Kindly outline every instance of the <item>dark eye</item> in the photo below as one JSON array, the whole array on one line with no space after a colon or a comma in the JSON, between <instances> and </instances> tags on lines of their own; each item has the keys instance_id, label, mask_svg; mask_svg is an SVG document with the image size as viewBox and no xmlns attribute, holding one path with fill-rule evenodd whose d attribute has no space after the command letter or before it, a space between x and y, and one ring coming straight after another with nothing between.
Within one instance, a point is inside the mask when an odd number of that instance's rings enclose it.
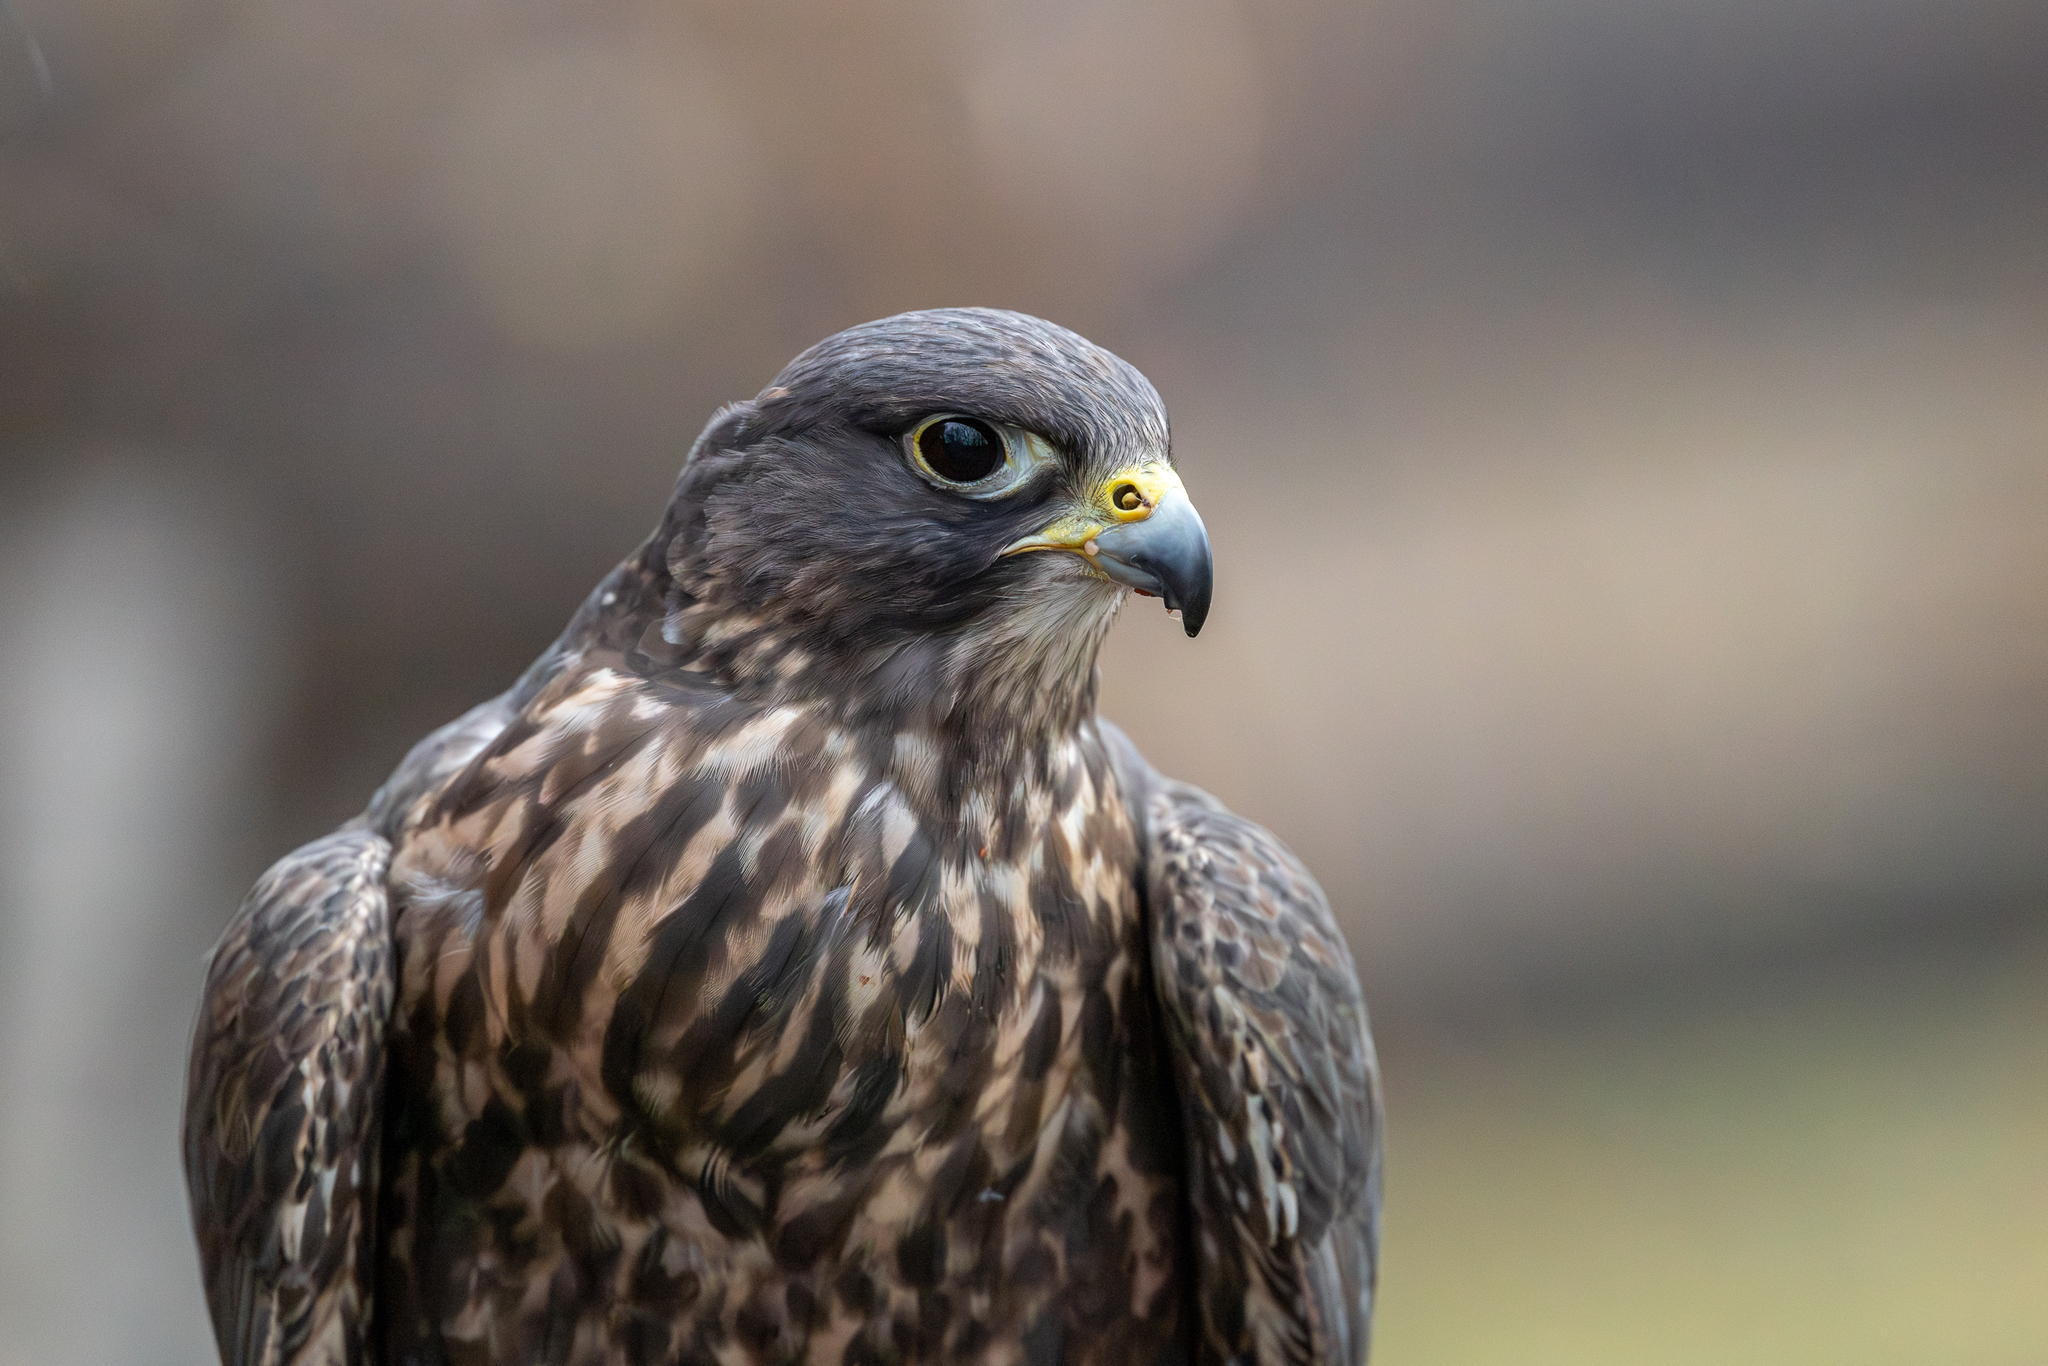
<instances>
[{"instance_id":1,"label":"dark eye","mask_svg":"<svg viewBox=\"0 0 2048 1366\"><path fill-rule=\"evenodd\" d=\"M1003 440L992 427L975 419L955 417L929 422L916 436L917 452L927 467L940 478L954 483L967 484L979 482L1000 470L1007 460Z\"/></svg>"}]
</instances>

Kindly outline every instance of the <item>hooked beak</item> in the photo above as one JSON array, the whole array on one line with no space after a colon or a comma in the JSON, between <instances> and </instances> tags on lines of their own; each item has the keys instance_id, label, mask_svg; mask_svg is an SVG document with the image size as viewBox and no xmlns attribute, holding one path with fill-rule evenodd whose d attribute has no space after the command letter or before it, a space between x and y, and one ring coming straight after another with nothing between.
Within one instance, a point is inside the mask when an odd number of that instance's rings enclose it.
<instances>
[{"instance_id":1,"label":"hooked beak","mask_svg":"<svg viewBox=\"0 0 2048 1366\"><path fill-rule=\"evenodd\" d=\"M1035 534L1009 545L1003 555L1039 550L1061 550L1080 554L1097 572L1140 593L1163 599L1170 614L1178 615L1188 636L1197 635L1210 607L1214 566L1206 530L1176 471L1160 462L1150 462L1114 473L1095 488L1083 504Z\"/></svg>"}]
</instances>

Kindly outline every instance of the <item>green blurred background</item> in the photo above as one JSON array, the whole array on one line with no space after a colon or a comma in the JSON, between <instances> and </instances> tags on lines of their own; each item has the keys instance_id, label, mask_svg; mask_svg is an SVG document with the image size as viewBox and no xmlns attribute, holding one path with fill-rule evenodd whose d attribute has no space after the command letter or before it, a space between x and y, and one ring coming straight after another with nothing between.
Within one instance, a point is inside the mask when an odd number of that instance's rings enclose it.
<instances>
[{"instance_id":1,"label":"green blurred background","mask_svg":"<svg viewBox=\"0 0 2048 1366\"><path fill-rule=\"evenodd\" d=\"M1178 459L1216 540L1219 596L1201 640L1134 610L1107 652L1104 705L1160 763L1280 831L1332 892L1375 1002L1391 1100L1380 1364L2048 1364L2048 9L2035 0L1536 0L827 4L814 0L11 0L0 15L0 1107L0 1363L204 1361L210 1352L174 1158L181 1059L204 948L265 863L351 814L414 737L506 684L654 519L689 441L718 402L753 394L800 347L863 318L939 303L1016 306L1074 326L1143 367L1169 401Z\"/></svg>"}]
</instances>

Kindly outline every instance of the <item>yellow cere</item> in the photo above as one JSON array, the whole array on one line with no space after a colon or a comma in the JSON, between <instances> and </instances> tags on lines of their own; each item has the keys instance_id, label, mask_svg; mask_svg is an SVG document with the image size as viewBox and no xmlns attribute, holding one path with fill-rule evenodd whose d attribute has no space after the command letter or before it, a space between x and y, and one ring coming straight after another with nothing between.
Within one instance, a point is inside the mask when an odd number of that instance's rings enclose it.
<instances>
[{"instance_id":1,"label":"yellow cere","mask_svg":"<svg viewBox=\"0 0 2048 1366\"><path fill-rule=\"evenodd\" d=\"M1185 489L1177 473L1164 463L1150 462L1118 471L1099 483L1088 500L1038 531L1007 546L1004 555L1047 549L1076 551L1091 555L1094 537L1118 524L1145 520L1169 493Z\"/></svg>"},{"instance_id":2,"label":"yellow cere","mask_svg":"<svg viewBox=\"0 0 2048 1366\"><path fill-rule=\"evenodd\" d=\"M1138 521L1148 517L1171 489L1182 487L1177 474L1169 467L1157 464L1148 464L1113 475L1103 486L1106 491L1103 499L1108 505L1111 515L1119 522Z\"/></svg>"}]
</instances>

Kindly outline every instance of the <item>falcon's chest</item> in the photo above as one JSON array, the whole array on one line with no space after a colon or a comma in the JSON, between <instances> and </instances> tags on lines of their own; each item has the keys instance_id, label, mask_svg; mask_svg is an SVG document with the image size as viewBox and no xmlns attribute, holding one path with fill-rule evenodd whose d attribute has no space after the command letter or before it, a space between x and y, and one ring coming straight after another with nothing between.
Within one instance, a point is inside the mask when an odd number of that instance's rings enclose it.
<instances>
[{"instance_id":1,"label":"falcon's chest","mask_svg":"<svg viewBox=\"0 0 2048 1366\"><path fill-rule=\"evenodd\" d=\"M468 1122L484 1093L549 1113L537 1130L595 1136L626 1127L665 1149L727 1152L740 1161L880 1145L906 1118L930 1115L940 1127L977 1118L1011 1158L1044 1118L1043 1093L1064 1094L1109 1003L1132 986L1142 962L1133 829L1093 730L1055 739L996 773L981 773L926 734L853 731L806 707L685 711L619 675L598 674L497 745L402 843L393 871L405 957L401 1021L437 1041L444 1123Z\"/></svg>"},{"instance_id":2,"label":"falcon's chest","mask_svg":"<svg viewBox=\"0 0 2048 1366\"><path fill-rule=\"evenodd\" d=\"M971 1360L1031 1332L1062 1332L1076 1362L1148 1359L1178 1321L1179 1148L1146 971L1132 826L1101 743L1088 726L991 782L925 736L853 732L803 708L666 710L629 681L598 675L552 709L557 721L507 733L406 835L392 869L402 963L387 1223L393 1342L473 1337L526 1351L569 1331L607 1341L645 1321L712 1357L737 1334L766 1334L779 1360L892 1359L906 1339Z\"/></svg>"}]
</instances>

